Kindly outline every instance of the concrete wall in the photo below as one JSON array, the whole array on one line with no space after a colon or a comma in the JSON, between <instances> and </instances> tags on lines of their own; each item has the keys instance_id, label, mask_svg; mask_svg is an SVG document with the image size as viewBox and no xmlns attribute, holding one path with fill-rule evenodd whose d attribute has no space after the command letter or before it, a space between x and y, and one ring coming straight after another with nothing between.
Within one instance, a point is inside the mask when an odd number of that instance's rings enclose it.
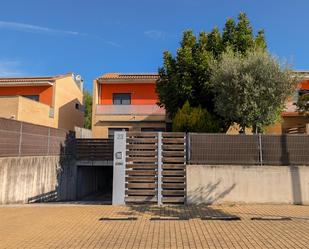
<instances>
[{"instance_id":1,"label":"concrete wall","mask_svg":"<svg viewBox=\"0 0 309 249\"><path fill-rule=\"evenodd\" d=\"M224 165L220 166L194 165L187 165L187 203L205 203L209 204L214 203L234 202L245 203L274 203L309 204L309 166L300 166L296 167L290 166L238 166Z\"/></svg>"},{"instance_id":2,"label":"concrete wall","mask_svg":"<svg viewBox=\"0 0 309 249\"><path fill-rule=\"evenodd\" d=\"M74 128L75 132L75 137L78 138L90 138L94 137L92 135L92 130L80 127L76 127Z\"/></svg>"},{"instance_id":3,"label":"concrete wall","mask_svg":"<svg viewBox=\"0 0 309 249\"><path fill-rule=\"evenodd\" d=\"M57 156L36 156L32 157L10 157L0 158L0 204L21 203L35 202L41 200L74 200L76 197L76 170L75 161L70 160L70 159Z\"/></svg>"}]
</instances>

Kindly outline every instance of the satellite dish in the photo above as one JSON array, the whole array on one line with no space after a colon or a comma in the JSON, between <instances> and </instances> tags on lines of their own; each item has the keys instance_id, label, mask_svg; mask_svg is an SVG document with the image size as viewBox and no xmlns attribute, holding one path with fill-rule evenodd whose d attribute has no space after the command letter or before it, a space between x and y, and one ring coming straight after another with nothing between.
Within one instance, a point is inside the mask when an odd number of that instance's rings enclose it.
<instances>
[{"instance_id":1,"label":"satellite dish","mask_svg":"<svg viewBox=\"0 0 309 249\"><path fill-rule=\"evenodd\" d=\"M81 76L82 75L76 75L75 78L76 81L80 82L84 81L83 80Z\"/></svg>"},{"instance_id":2,"label":"satellite dish","mask_svg":"<svg viewBox=\"0 0 309 249\"><path fill-rule=\"evenodd\" d=\"M76 75L75 77L75 81L77 85L78 85L81 90L83 89L83 84L84 80L82 79L81 75Z\"/></svg>"}]
</instances>

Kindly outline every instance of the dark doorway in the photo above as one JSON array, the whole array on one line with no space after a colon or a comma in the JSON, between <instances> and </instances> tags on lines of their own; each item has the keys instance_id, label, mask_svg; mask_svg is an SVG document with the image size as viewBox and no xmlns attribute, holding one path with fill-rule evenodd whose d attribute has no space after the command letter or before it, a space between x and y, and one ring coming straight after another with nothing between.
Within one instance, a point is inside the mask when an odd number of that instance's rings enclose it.
<instances>
[{"instance_id":1,"label":"dark doorway","mask_svg":"<svg viewBox=\"0 0 309 249\"><path fill-rule=\"evenodd\" d=\"M112 196L113 174L113 167L109 166L78 166L77 179L77 200L88 201L96 201L101 202L105 204L112 204Z\"/></svg>"}]
</instances>

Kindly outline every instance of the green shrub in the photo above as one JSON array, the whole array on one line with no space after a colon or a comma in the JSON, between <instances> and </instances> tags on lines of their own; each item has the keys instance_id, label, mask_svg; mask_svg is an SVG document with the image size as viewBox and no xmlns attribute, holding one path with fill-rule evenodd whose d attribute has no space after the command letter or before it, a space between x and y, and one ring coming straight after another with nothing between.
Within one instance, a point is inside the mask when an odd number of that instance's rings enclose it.
<instances>
[{"instance_id":1,"label":"green shrub","mask_svg":"<svg viewBox=\"0 0 309 249\"><path fill-rule=\"evenodd\" d=\"M207 110L202 108L201 106L197 107L191 107L188 101L186 101L182 108L178 110L173 120L173 131L178 132L218 132L219 130L219 125L218 123L211 115Z\"/></svg>"}]
</instances>

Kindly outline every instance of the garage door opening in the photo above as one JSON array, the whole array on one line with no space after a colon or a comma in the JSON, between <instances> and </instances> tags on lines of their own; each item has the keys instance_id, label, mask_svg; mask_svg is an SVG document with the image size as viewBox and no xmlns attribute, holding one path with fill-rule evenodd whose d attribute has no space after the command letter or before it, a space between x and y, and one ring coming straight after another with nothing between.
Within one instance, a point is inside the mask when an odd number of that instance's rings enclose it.
<instances>
[{"instance_id":1,"label":"garage door opening","mask_svg":"<svg viewBox=\"0 0 309 249\"><path fill-rule=\"evenodd\" d=\"M112 197L113 175L113 167L109 166L78 166L77 187L77 200L86 201L94 201L101 202L104 204L112 204Z\"/></svg>"}]
</instances>

